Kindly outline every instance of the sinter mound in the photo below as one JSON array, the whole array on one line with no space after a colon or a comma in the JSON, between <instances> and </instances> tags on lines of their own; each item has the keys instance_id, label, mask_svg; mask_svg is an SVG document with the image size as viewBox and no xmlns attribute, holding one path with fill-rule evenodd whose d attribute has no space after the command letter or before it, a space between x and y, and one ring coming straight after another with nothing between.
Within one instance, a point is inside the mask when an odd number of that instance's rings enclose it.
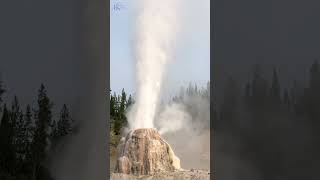
<instances>
[{"instance_id":1,"label":"sinter mound","mask_svg":"<svg viewBox=\"0 0 320 180\"><path fill-rule=\"evenodd\" d=\"M153 128L147 128L145 129L137 129L132 131L124 138L121 141L118 148L119 154L115 170L115 172L119 173L139 175L149 175L154 174L158 172L165 171L172 171L180 169L180 160L175 155L169 144L163 140L157 130Z\"/></svg>"}]
</instances>

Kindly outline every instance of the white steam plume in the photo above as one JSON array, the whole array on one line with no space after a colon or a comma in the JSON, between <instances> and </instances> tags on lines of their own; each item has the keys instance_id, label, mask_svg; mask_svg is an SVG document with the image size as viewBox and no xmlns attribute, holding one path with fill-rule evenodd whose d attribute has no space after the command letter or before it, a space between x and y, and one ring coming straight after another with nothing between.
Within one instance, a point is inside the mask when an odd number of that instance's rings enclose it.
<instances>
[{"instance_id":1,"label":"white steam plume","mask_svg":"<svg viewBox=\"0 0 320 180\"><path fill-rule=\"evenodd\" d=\"M174 132L183 128L186 127L186 124L191 123L192 118L186 110L183 104L174 103L166 106L165 105L164 111L160 113L159 117L156 124L159 128L159 132L160 134L164 134L170 132Z\"/></svg>"},{"instance_id":2,"label":"white steam plume","mask_svg":"<svg viewBox=\"0 0 320 180\"><path fill-rule=\"evenodd\" d=\"M160 96L161 87L166 68L169 62L173 60L172 55L174 42L177 29L177 22L178 0L138 0L139 10L135 20L135 35L134 52L136 63L136 102L128 114L129 129L144 128L153 128L156 109Z\"/></svg>"}]
</instances>

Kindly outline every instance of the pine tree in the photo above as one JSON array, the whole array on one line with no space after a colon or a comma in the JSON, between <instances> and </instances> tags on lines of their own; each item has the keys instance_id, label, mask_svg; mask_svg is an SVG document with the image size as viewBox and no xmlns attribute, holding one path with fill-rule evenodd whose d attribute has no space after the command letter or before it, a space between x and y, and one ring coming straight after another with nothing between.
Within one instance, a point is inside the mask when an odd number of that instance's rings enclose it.
<instances>
[{"instance_id":1,"label":"pine tree","mask_svg":"<svg viewBox=\"0 0 320 180\"><path fill-rule=\"evenodd\" d=\"M115 103L115 97L114 96L110 94L110 115L111 117L115 117L116 112L115 105L116 101Z\"/></svg>"},{"instance_id":2,"label":"pine tree","mask_svg":"<svg viewBox=\"0 0 320 180\"><path fill-rule=\"evenodd\" d=\"M113 97L114 99L114 110L115 112L114 116L117 117L118 117L119 107L119 98L115 92L114 93Z\"/></svg>"},{"instance_id":3,"label":"pine tree","mask_svg":"<svg viewBox=\"0 0 320 180\"><path fill-rule=\"evenodd\" d=\"M126 107L126 108L130 107L133 103L132 96L130 94L127 102Z\"/></svg>"},{"instance_id":4,"label":"pine tree","mask_svg":"<svg viewBox=\"0 0 320 180\"><path fill-rule=\"evenodd\" d=\"M122 90L120 103L119 112L119 117L122 121L125 117L125 111L127 99L126 98L126 94L123 88Z\"/></svg>"},{"instance_id":5,"label":"pine tree","mask_svg":"<svg viewBox=\"0 0 320 180\"><path fill-rule=\"evenodd\" d=\"M69 111L66 105L67 104L64 104L60 113L60 118L57 124L58 134L58 136L62 137L66 136L72 132L72 121L70 115L69 116Z\"/></svg>"},{"instance_id":6,"label":"pine tree","mask_svg":"<svg viewBox=\"0 0 320 180\"><path fill-rule=\"evenodd\" d=\"M34 177L40 173L41 173L41 169L43 169L42 163L46 158L46 153L49 143L48 145L50 129L49 128L52 123L52 116L51 112L52 104L49 98L48 98L46 90L43 84L42 83L38 92L38 109L34 112L36 112L35 117L35 122L36 126L34 136L33 138L32 149L34 164L33 168L34 172L33 173L33 177Z\"/></svg>"},{"instance_id":7,"label":"pine tree","mask_svg":"<svg viewBox=\"0 0 320 180\"><path fill-rule=\"evenodd\" d=\"M27 161L29 161L31 158L31 145L34 133L34 128L32 118L32 114L30 105L28 104L26 108L26 111L24 116L25 136L25 149L26 153L25 153Z\"/></svg>"},{"instance_id":8,"label":"pine tree","mask_svg":"<svg viewBox=\"0 0 320 180\"><path fill-rule=\"evenodd\" d=\"M14 124L14 147L17 158L21 163L25 157L25 153L26 135L25 137L26 130L24 121L23 116L22 109L21 111L17 96L15 96L14 99L13 106L12 104L11 117L12 121Z\"/></svg>"},{"instance_id":9,"label":"pine tree","mask_svg":"<svg viewBox=\"0 0 320 180\"><path fill-rule=\"evenodd\" d=\"M118 98L118 102L119 106L118 113L115 120L114 127L114 131L116 135L120 134L121 128L126 124L126 120L125 113L127 101L126 94L123 88L122 90L121 97L119 94Z\"/></svg>"},{"instance_id":10,"label":"pine tree","mask_svg":"<svg viewBox=\"0 0 320 180\"><path fill-rule=\"evenodd\" d=\"M12 173L12 169L14 169L15 162L15 158L13 142L14 134L14 128L11 119L10 113L7 109L6 105L4 105L3 113L1 121L0 130L0 168L7 173Z\"/></svg>"},{"instance_id":11,"label":"pine tree","mask_svg":"<svg viewBox=\"0 0 320 180\"><path fill-rule=\"evenodd\" d=\"M51 130L52 128L50 135L51 145L51 149L53 149L54 150L60 138L58 129L57 122L56 120L53 120L51 126Z\"/></svg>"}]
</instances>

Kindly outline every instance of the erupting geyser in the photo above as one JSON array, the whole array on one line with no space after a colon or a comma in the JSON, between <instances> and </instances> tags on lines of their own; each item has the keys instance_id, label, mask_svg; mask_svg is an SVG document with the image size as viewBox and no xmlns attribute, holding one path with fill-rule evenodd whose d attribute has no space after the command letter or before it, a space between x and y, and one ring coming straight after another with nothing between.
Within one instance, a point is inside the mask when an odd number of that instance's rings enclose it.
<instances>
[{"instance_id":1,"label":"erupting geyser","mask_svg":"<svg viewBox=\"0 0 320 180\"><path fill-rule=\"evenodd\" d=\"M172 60L172 55L177 27L178 0L137 0L138 7L137 12L137 16L135 20L135 30L134 34L135 40L133 45L136 64L136 92L135 103L130 111L129 110L128 117L129 127L131 130L139 128L154 128L154 120L156 111L156 107L159 101L160 93L163 77L165 73L166 67Z\"/></svg>"},{"instance_id":2,"label":"erupting geyser","mask_svg":"<svg viewBox=\"0 0 320 180\"><path fill-rule=\"evenodd\" d=\"M119 173L139 175L148 175L163 171L172 171L180 169L180 161L178 157L176 157L170 146L167 142L163 140L157 130L153 128L147 128L145 129L137 129L129 133L126 138L121 140L119 147L119 156L116 167L115 171Z\"/></svg>"},{"instance_id":3,"label":"erupting geyser","mask_svg":"<svg viewBox=\"0 0 320 180\"><path fill-rule=\"evenodd\" d=\"M177 4L179 0L138 0L138 13L135 22L136 27L134 37L136 38L133 46L134 50L136 65L136 91L135 102L130 110L127 114L130 132L120 143L117 163L115 171L120 173L141 175L142 174L153 174L160 171L173 171L180 168L180 160L174 154L169 144L163 140L158 132L154 127L154 122L157 105L159 101L161 88L164 74L167 66L173 58L172 57L173 46L177 29Z\"/></svg>"}]
</instances>

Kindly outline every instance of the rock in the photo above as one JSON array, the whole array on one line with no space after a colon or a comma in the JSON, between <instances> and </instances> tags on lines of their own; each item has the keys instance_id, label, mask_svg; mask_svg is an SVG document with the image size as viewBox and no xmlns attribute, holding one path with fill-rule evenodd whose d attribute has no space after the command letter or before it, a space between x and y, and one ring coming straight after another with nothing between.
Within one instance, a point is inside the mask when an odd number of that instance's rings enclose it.
<instances>
[{"instance_id":1,"label":"rock","mask_svg":"<svg viewBox=\"0 0 320 180\"><path fill-rule=\"evenodd\" d=\"M160 135L156 129L152 128L146 128L142 129L137 129L130 132L125 138L121 139L118 149L119 153L115 170L116 173L120 173L138 175L151 175L159 172L166 171L173 171L181 169L180 166L180 161L178 157L176 157L172 149L168 143L162 139Z\"/></svg>"}]
</instances>

